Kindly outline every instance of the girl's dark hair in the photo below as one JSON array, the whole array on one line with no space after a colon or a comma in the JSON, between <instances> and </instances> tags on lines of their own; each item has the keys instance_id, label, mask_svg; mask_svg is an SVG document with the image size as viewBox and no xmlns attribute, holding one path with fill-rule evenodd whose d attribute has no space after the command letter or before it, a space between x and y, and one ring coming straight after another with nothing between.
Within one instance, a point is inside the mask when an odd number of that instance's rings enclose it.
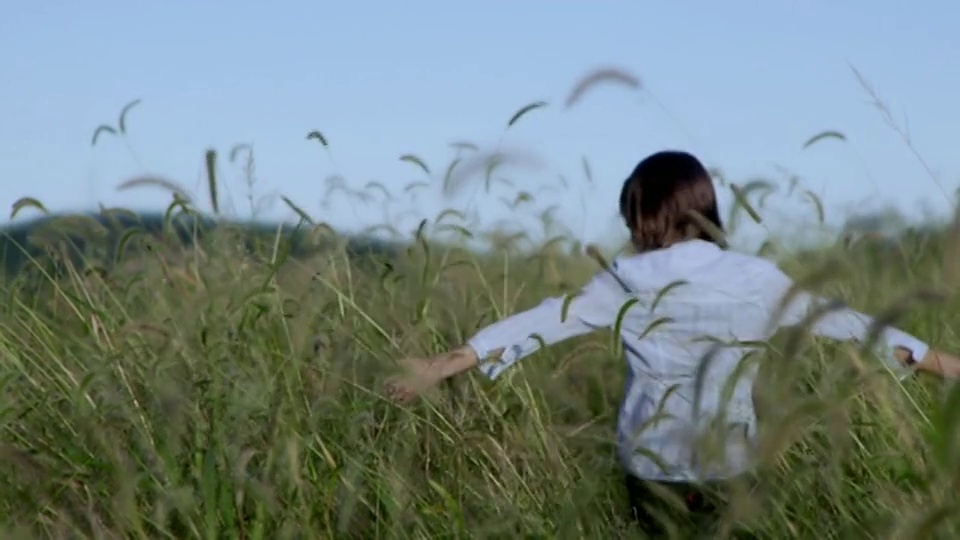
<instances>
[{"instance_id":1,"label":"girl's dark hair","mask_svg":"<svg viewBox=\"0 0 960 540\"><path fill-rule=\"evenodd\" d=\"M698 159L689 153L678 151L663 151L651 155L641 161L623 185L620 197L620 213L630 231L633 245L639 252L662 248L684 240L700 239L722 244L723 227L718 208L716 194L710 174Z\"/></svg>"}]
</instances>

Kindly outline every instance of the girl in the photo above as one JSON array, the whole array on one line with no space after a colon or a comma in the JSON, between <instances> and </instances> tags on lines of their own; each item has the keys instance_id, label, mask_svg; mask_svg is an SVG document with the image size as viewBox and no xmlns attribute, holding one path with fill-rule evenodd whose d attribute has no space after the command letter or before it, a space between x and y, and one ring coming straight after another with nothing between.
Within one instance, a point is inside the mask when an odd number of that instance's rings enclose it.
<instances>
[{"instance_id":1,"label":"girl","mask_svg":"<svg viewBox=\"0 0 960 540\"><path fill-rule=\"evenodd\" d=\"M867 340L873 328L872 318L795 289L792 281L772 261L726 250L714 240L723 230L712 180L701 162L689 153L665 150L643 159L622 186L619 207L637 253L616 258L609 267L594 276L564 310L564 298L552 298L527 311L510 316L479 331L463 346L432 359L409 358L401 362L406 372L386 384L391 398L406 402L446 378L476 368L492 380L540 347L614 325L625 302L634 299L623 316L620 329L628 371L617 427L619 456L625 468L632 515L654 538L663 531L656 518L656 498L648 490L651 482L681 495L693 518L709 517L718 510L706 487L719 488L751 471L750 447L757 431L752 394L757 365L737 370L744 356L758 347L741 343L767 341L780 327L805 324L817 335L839 340ZM925 342L892 327L880 331L878 352L895 373L903 377L915 368L948 377L960 375L960 358L931 350ZM713 449L707 447L705 436L712 432ZM726 428L716 432L717 419Z\"/></svg>"}]
</instances>

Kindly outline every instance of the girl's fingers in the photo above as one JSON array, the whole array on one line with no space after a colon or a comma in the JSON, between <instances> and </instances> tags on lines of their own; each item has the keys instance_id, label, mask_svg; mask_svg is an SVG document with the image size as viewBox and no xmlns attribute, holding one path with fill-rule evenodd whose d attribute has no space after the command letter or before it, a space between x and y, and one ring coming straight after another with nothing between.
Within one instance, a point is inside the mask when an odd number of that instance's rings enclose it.
<instances>
[{"instance_id":1,"label":"girl's fingers","mask_svg":"<svg viewBox=\"0 0 960 540\"><path fill-rule=\"evenodd\" d=\"M385 385L385 392L388 398L394 401L405 403L411 401L414 393L410 391L409 386L398 381L388 381Z\"/></svg>"}]
</instances>

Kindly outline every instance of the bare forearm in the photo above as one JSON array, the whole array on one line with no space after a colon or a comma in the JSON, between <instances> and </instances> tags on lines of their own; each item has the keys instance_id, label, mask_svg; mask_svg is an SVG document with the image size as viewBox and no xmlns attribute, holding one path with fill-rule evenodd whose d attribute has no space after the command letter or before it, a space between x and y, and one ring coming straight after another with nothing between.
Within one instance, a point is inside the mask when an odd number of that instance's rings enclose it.
<instances>
[{"instance_id":1,"label":"bare forearm","mask_svg":"<svg viewBox=\"0 0 960 540\"><path fill-rule=\"evenodd\" d=\"M918 370L936 375L946 379L956 379L960 378L960 359L955 355L929 348L921 358L915 358L911 350L905 347L896 347L894 353L898 361L903 364L912 366Z\"/></svg>"},{"instance_id":2,"label":"bare forearm","mask_svg":"<svg viewBox=\"0 0 960 540\"><path fill-rule=\"evenodd\" d=\"M954 355L940 351L931 349L916 364L917 370L928 372L946 379L960 379L960 358Z\"/></svg>"},{"instance_id":3,"label":"bare forearm","mask_svg":"<svg viewBox=\"0 0 960 540\"><path fill-rule=\"evenodd\" d=\"M475 367L479 364L480 359L474 349L468 345L463 345L435 357L431 359L431 365L438 369L437 373L440 380L447 379L469 370Z\"/></svg>"},{"instance_id":4,"label":"bare forearm","mask_svg":"<svg viewBox=\"0 0 960 540\"><path fill-rule=\"evenodd\" d=\"M443 380L468 370L478 365L480 359L474 349L469 346L462 346L440 355L428 359L418 358L409 358L400 361L402 372L388 380L385 385L387 393L390 398L400 402L408 402L415 397L432 388Z\"/></svg>"}]
</instances>

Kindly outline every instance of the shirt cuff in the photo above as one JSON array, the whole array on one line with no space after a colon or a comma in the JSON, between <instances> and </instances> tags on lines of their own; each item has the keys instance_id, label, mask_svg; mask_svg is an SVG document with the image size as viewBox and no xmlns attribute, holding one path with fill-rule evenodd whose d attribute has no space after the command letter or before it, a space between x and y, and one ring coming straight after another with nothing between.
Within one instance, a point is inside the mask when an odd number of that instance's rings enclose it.
<instances>
[{"instance_id":1,"label":"shirt cuff","mask_svg":"<svg viewBox=\"0 0 960 540\"><path fill-rule=\"evenodd\" d=\"M474 336L466 342L471 347L477 355L478 361L477 369L490 380L495 380L509 365L504 361L503 354L499 357L490 357L491 353L497 348L490 345L479 336Z\"/></svg>"},{"instance_id":2,"label":"shirt cuff","mask_svg":"<svg viewBox=\"0 0 960 540\"><path fill-rule=\"evenodd\" d=\"M920 340L902 332L895 332L894 335L887 338L887 345L884 351L887 363L895 377L901 382L911 376L915 371L915 363L920 362L926 355L930 348L928 344ZM907 365L900 362L896 357L894 353L896 347L900 347L908 349L911 353L913 364Z\"/></svg>"}]
</instances>

